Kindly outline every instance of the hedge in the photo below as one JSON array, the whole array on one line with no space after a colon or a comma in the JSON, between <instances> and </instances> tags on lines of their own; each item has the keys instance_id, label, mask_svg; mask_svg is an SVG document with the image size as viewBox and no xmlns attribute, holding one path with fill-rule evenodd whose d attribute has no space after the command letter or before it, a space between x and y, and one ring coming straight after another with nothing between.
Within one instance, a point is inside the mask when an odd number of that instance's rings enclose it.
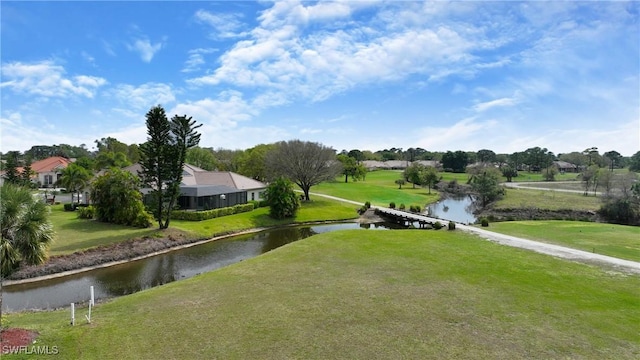
<instances>
[{"instance_id":1,"label":"hedge","mask_svg":"<svg viewBox=\"0 0 640 360\"><path fill-rule=\"evenodd\" d=\"M248 203L246 204L240 204L229 207L208 210L202 211L196 211L176 210L172 212L172 219L191 221L200 221L239 213L252 211L254 208L254 203Z\"/></svg>"}]
</instances>

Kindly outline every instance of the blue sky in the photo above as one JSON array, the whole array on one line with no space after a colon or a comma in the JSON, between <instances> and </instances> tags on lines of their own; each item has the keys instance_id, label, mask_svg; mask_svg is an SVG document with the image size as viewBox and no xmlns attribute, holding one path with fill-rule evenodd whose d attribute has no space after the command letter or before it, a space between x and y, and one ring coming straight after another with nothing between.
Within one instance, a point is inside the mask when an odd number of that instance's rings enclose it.
<instances>
[{"instance_id":1,"label":"blue sky","mask_svg":"<svg viewBox=\"0 0 640 360\"><path fill-rule=\"evenodd\" d=\"M1 74L0 151L27 150L33 145L86 144L91 150L96 139L111 136L128 144L146 141L145 114L153 105L162 104L170 116L187 114L203 125L201 146L242 150L258 144L294 139L318 142L338 150L422 147L432 151L489 149L509 153L540 145L558 154L597 146L601 151L616 150L628 156L640 150L640 2L404 2L352 1L326 2L202 2L1 2Z\"/></svg>"}]
</instances>

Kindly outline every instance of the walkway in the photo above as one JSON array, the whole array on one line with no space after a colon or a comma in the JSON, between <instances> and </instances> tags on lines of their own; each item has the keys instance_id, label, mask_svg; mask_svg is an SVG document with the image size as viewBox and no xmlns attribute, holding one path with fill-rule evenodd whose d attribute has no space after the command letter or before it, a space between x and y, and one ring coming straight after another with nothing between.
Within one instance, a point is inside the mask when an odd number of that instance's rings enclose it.
<instances>
[{"instance_id":1,"label":"walkway","mask_svg":"<svg viewBox=\"0 0 640 360\"><path fill-rule=\"evenodd\" d=\"M571 193L584 194L584 190L567 189L544 187L538 186L542 183L539 182L505 182L501 184L508 188L516 188L535 190L540 190L560 192ZM553 182L547 182L542 184L576 184L576 181L555 181ZM589 189L588 195L593 197L594 192ZM595 195L600 196L602 192L596 192Z\"/></svg>"},{"instance_id":2,"label":"walkway","mask_svg":"<svg viewBox=\"0 0 640 360\"><path fill-rule=\"evenodd\" d=\"M621 271L640 274L640 262L621 259L557 245L539 242L517 237L494 232L481 228L456 223L456 229L475 234L485 239L504 245L526 249L553 256L570 260L611 266ZM385 210L384 212L400 216L410 217L418 221L425 221L431 223L438 221L442 222L446 227L447 220L444 220L382 207L372 206L372 208ZM323 197L358 205L362 205L362 203L322 194L315 193L311 193L311 195Z\"/></svg>"}]
</instances>

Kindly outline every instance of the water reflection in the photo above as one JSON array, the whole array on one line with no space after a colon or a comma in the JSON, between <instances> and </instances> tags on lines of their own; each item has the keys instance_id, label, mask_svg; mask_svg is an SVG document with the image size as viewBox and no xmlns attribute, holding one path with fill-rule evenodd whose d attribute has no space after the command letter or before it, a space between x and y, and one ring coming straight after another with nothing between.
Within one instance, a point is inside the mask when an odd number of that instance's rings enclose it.
<instances>
[{"instance_id":1,"label":"water reflection","mask_svg":"<svg viewBox=\"0 0 640 360\"><path fill-rule=\"evenodd\" d=\"M68 306L72 302L76 303L89 301L89 286L94 286L95 299L100 299L130 294L149 288L217 269L261 254L287 244L316 234L343 229L387 229L386 225L368 225L353 223L281 228L248 235L238 236L231 239L215 241L127 263L54 279L18 285L3 286L3 310L16 311L27 309L50 309Z\"/></svg>"},{"instance_id":2,"label":"water reflection","mask_svg":"<svg viewBox=\"0 0 640 360\"><path fill-rule=\"evenodd\" d=\"M474 213L477 209L474 199L471 195L448 198L428 206L428 215L446 220L449 220L461 223L465 223L471 224L476 222L477 218Z\"/></svg>"}]
</instances>

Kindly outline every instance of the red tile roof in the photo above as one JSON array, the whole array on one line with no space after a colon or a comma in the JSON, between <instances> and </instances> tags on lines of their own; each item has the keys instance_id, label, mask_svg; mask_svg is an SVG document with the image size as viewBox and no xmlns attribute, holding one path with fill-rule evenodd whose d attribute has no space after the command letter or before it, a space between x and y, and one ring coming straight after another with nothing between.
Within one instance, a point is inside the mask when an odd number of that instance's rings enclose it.
<instances>
[{"instance_id":1,"label":"red tile roof","mask_svg":"<svg viewBox=\"0 0 640 360\"><path fill-rule=\"evenodd\" d=\"M70 160L65 158L55 156L57 157L51 157L31 163L31 168L34 172L39 173L54 172L59 169L60 170L65 168L72 163Z\"/></svg>"}]
</instances>

